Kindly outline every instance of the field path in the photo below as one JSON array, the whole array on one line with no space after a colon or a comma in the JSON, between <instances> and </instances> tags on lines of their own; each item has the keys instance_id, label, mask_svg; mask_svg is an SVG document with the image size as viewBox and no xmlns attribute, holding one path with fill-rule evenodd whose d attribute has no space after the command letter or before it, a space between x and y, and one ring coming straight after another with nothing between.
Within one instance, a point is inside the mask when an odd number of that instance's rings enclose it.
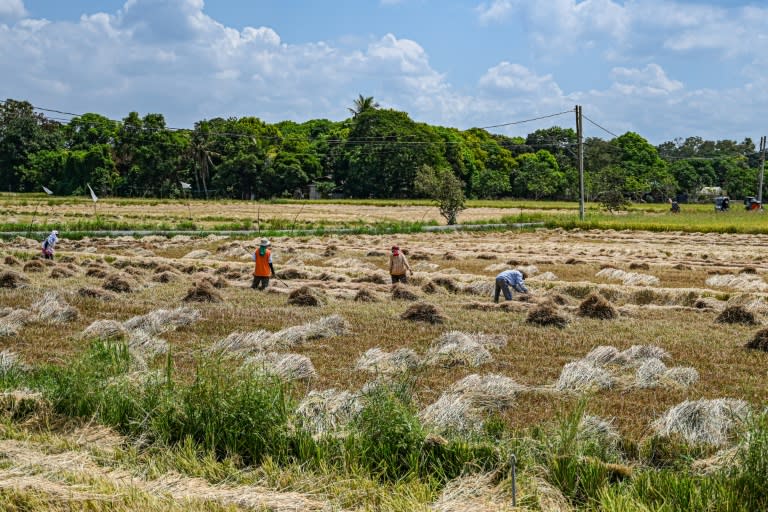
<instances>
[{"instance_id":1,"label":"field path","mask_svg":"<svg viewBox=\"0 0 768 512\"><path fill-rule=\"evenodd\" d=\"M67 451L56 453L45 453L45 446L14 440L1 440L0 445L0 459L2 466L0 473L0 489L32 490L41 491L56 499L64 501L113 501L118 494L143 493L152 497L177 503L194 502L213 502L223 505L234 505L244 510L267 510L277 512L287 512L333 510L331 505L304 494L292 492L279 492L256 486L215 486L203 479L187 477L172 472L156 480L148 480L124 470L101 466L90 455L83 452Z\"/></svg>"}]
</instances>

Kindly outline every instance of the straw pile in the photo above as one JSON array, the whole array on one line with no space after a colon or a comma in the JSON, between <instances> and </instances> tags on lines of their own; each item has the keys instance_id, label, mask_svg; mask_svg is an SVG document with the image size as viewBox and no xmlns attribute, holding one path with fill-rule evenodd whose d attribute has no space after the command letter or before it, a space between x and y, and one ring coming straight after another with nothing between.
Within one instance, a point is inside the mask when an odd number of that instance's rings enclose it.
<instances>
[{"instance_id":1,"label":"straw pile","mask_svg":"<svg viewBox=\"0 0 768 512\"><path fill-rule=\"evenodd\" d=\"M22 327L33 320L33 315L30 311L23 309L4 308L3 310L0 310L0 337L6 337L16 336Z\"/></svg>"},{"instance_id":2,"label":"straw pile","mask_svg":"<svg viewBox=\"0 0 768 512\"><path fill-rule=\"evenodd\" d=\"M315 290L307 286L303 286L290 292L287 303L293 305L307 307L314 307L323 305L327 300L320 291Z\"/></svg>"},{"instance_id":3,"label":"straw pile","mask_svg":"<svg viewBox=\"0 0 768 512\"><path fill-rule=\"evenodd\" d=\"M720 323L755 325L759 323L753 313L742 306L728 306L716 317L715 322Z\"/></svg>"},{"instance_id":4,"label":"straw pile","mask_svg":"<svg viewBox=\"0 0 768 512\"><path fill-rule=\"evenodd\" d=\"M422 285L421 289L424 293L431 294L438 293L441 289L438 285L433 282L435 281L429 280L431 281L427 281L424 285Z\"/></svg>"},{"instance_id":5,"label":"straw pile","mask_svg":"<svg viewBox=\"0 0 768 512\"><path fill-rule=\"evenodd\" d=\"M79 313L77 309L68 304L57 294L53 292L46 292L42 299L32 304L31 309L37 316L39 320L55 324L69 322L77 318Z\"/></svg>"},{"instance_id":6,"label":"straw pile","mask_svg":"<svg viewBox=\"0 0 768 512\"><path fill-rule=\"evenodd\" d=\"M264 350L282 350L295 347L310 341L329 338L349 333L349 325L345 319L338 315L330 315L305 324L286 328L276 332L263 341Z\"/></svg>"},{"instance_id":7,"label":"straw pile","mask_svg":"<svg viewBox=\"0 0 768 512\"><path fill-rule=\"evenodd\" d=\"M472 282L463 287L462 291L469 294L483 296L493 296L495 289L495 283L491 281L482 280Z\"/></svg>"},{"instance_id":8,"label":"straw pile","mask_svg":"<svg viewBox=\"0 0 768 512\"><path fill-rule=\"evenodd\" d=\"M28 272L32 273L39 272L43 272L45 269L45 263L41 260L37 259L33 259L24 264L23 268L24 272Z\"/></svg>"},{"instance_id":9,"label":"straw pile","mask_svg":"<svg viewBox=\"0 0 768 512\"><path fill-rule=\"evenodd\" d=\"M198 321L201 316L199 311L188 307L181 307L171 310L159 309L151 311L147 314L133 317L123 323L123 325L127 330L132 331L140 330L152 334L158 334L182 327L188 326Z\"/></svg>"},{"instance_id":10,"label":"straw pile","mask_svg":"<svg viewBox=\"0 0 768 512\"><path fill-rule=\"evenodd\" d=\"M265 330L258 330L246 333L238 332L234 332L230 334L225 338L216 342L209 348L209 352L216 353L218 352L233 355L256 353L260 352L264 350L264 342L273 334Z\"/></svg>"},{"instance_id":11,"label":"straw pile","mask_svg":"<svg viewBox=\"0 0 768 512\"><path fill-rule=\"evenodd\" d=\"M133 291L138 287L138 283L130 276L124 273L115 273L109 275L102 284L102 288L111 291L119 293L129 293Z\"/></svg>"},{"instance_id":12,"label":"straw pile","mask_svg":"<svg viewBox=\"0 0 768 512\"><path fill-rule=\"evenodd\" d=\"M13 289L22 287L28 284L29 280L26 276L12 270L5 270L0 273L0 288L11 288Z\"/></svg>"},{"instance_id":13,"label":"straw pile","mask_svg":"<svg viewBox=\"0 0 768 512\"><path fill-rule=\"evenodd\" d=\"M768 284L760 276L751 274L741 274L739 275L728 274L724 275L714 275L708 278L705 282L708 286L717 287L723 287L736 288L742 291L761 292L768 290Z\"/></svg>"},{"instance_id":14,"label":"straw pile","mask_svg":"<svg viewBox=\"0 0 768 512\"><path fill-rule=\"evenodd\" d=\"M379 300L374 293L366 288L360 288L353 299L357 302L378 302Z\"/></svg>"},{"instance_id":15,"label":"straw pile","mask_svg":"<svg viewBox=\"0 0 768 512\"><path fill-rule=\"evenodd\" d=\"M119 322L112 320L97 320L92 323L82 332L81 337L87 339L116 340L125 338L128 334L128 330Z\"/></svg>"},{"instance_id":16,"label":"straw pile","mask_svg":"<svg viewBox=\"0 0 768 512\"><path fill-rule=\"evenodd\" d=\"M488 349L474 335L458 331L451 331L445 333L432 343L427 352L425 360L428 365L448 367L459 366L465 366L476 367L494 360Z\"/></svg>"},{"instance_id":17,"label":"straw pile","mask_svg":"<svg viewBox=\"0 0 768 512\"><path fill-rule=\"evenodd\" d=\"M55 267L54 267L49 275L53 279L62 279L69 278L75 275L77 273L66 266L60 265Z\"/></svg>"},{"instance_id":18,"label":"straw pile","mask_svg":"<svg viewBox=\"0 0 768 512\"><path fill-rule=\"evenodd\" d=\"M4 264L10 266L18 266L20 265L20 261L15 257L11 255L6 255L3 260Z\"/></svg>"},{"instance_id":19,"label":"straw pile","mask_svg":"<svg viewBox=\"0 0 768 512\"><path fill-rule=\"evenodd\" d=\"M746 344L746 348L755 349L763 351L768 352L768 328L762 329L755 333L754 337Z\"/></svg>"},{"instance_id":20,"label":"straw pile","mask_svg":"<svg viewBox=\"0 0 768 512\"><path fill-rule=\"evenodd\" d=\"M487 474L470 474L459 477L448 482L441 492L439 497L432 505L430 510L434 512L511 512L518 509L511 506L511 496L507 485L498 482L498 475L491 473ZM539 510L555 510L542 508Z\"/></svg>"},{"instance_id":21,"label":"straw pile","mask_svg":"<svg viewBox=\"0 0 768 512\"><path fill-rule=\"evenodd\" d=\"M615 383L613 376L606 370L589 362L584 360L580 360L566 364L563 369L555 385L556 389L560 391L565 391L584 392L596 390L603 390L612 388Z\"/></svg>"},{"instance_id":22,"label":"straw pile","mask_svg":"<svg viewBox=\"0 0 768 512\"><path fill-rule=\"evenodd\" d=\"M109 270L103 267L99 266L91 266L86 270L85 274L87 277L91 277L95 278L102 279L106 278L109 274Z\"/></svg>"},{"instance_id":23,"label":"straw pile","mask_svg":"<svg viewBox=\"0 0 768 512\"><path fill-rule=\"evenodd\" d=\"M210 251L204 250L198 249L200 250L194 250L181 257L183 259L204 259L210 257L211 255Z\"/></svg>"},{"instance_id":24,"label":"straw pile","mask_svg":"<svg viewBox=\"0 0 768 512\"><path fill-rule=\"evenodd\" d=\"M425 322L434 324L443 323L447 317L434 305L424 302L418 302L408 307L400 316L400 318L405 320Z\"/></svg>"},{"instance_id":25,"label":"straw pile","mask_svg":"<svg viewBox=\"0 0 768 512\"><path fill-rule=\"evenodd\" d=\"M269 352L257 354L246 359L243 364L244 366L257 368L266 373L275 376L284 381L308 381L318 376L317 373L310 359L304 355L294 354L281 354Z\"/></svg>"},{"instance_id":26,"label":"straw pile","mask_svg":"<svg viewBox=\"0 0 768 512\"><path fill-rule=\"evenodd\" d=\"M296 410L300 426L314 436L319 437L340 430L356 417L362 409L362 405L356 396L346 391L338 391L334 388L323 391L311 391L301 402Z\"/></svg>"},{"instance_id":27,"label":"straw pile","mask_svg":"<svg viewBox=\"0 0 768 512\"><path fill-rule=\"evenodd\" d=\"M650 275L631 272L626 272L620 269L612 268L604 268L596 274L598 277L602 277L606 279L621 281L624 285L633 286L657 286L661 283L657 277Z\"/></svg>"},{"instance_id":28,"label":"straw pile","mask_svg":"<svg viewBox=\"0 0 768 512\"><path fill-rule=\"evenodd\" d=\"M416 352L411 349L405 348L401 348L391 353L386 352L377 347L367 350L357 361L354 368L372 373L387 375L402 374L414 369L420 365L420 360Z\"/></svg>"},{"instance_id":29,"label":"straw pile","mask_svg":"<svg viewBox=\"0 0 768 512\"><path fill-rule=\"evenodd\" d=\"M296 279L304 279L304 280L309 278L309 273L305 270L297 268L291 267L287 267L276 272L276 276L281 279L289 280Z\"/></svg>"},{"instance_id":30,"label":"straw pile","mask_svg":"<svg viewBox=\"0 0 768 512\"><path fill-rule=\"evenodd\" d=\"M395 283L392 287L391 294L393 299L397 300L414 301L419 299L419 296L411 290L408 286L401 283Z\"/></svg>"},{"instance_id":31,"label":"straw pile","mask_svg":"<svg viewBox=\"0 0 768 512\"><path fill-rule=\"evenodd\" d=\"M114 293L100 288L88 287L83 287L78 290L78 295L84 298L96 299L106 301L112 301L117 299L117 295Z\"/></svg>"},{"instance_id":32,"label":"straw pile","mask_svg":"<svg viewBox=\"0 0 768 512\"><path fill-rule=\"evenodd\" d=\"M17 369L23 370L27 367L24 365L19 356L15 352L5 349L0 352L0 374L4 374L12 370Z\"/></svg>"},{"instance_id":33,"label":"straw pile","mask_svg":"<svg viewBox=\"0 0 768 512\"><path fill-rule=\"evenodd\" d=\"M578 310L578 315L584 317L605 320L615 319L618 315L616 310L607 300L597 293L591 293L585 300L580 303Z\"/></svg>"},{"instance_id":34,"label":"straw pile","mask_svg":"<svg viewBox=\"0 0 768 512\"><path fill-rule=\"evenodd\" d=\"M206 280L201 280L193 283L193 285L188 289L186 294L182 301L187 302L204 302L219 303L223 301L222 295Z\"/></svg>"},{"instance_id":35,"label":"straw pile","mask_svg":"<svg viewBox=\"0 0 768 512\"><path fill-rule=\"evenodd\" d=\"M554 304L547 302L540 304L530 310L526 318L526 323L542 326L552 326L560 328L564 328L569 323L568 318L558 312Z\"/></svg>"},{"instance_id":36,"label":"straw pile","mask_svg":"<svg viewBox=\"0 0 768 512\"><path fill-rule=\"evenodd\" d=\"M150 358L160 354L165 354L168 350L168 343L164 340L157 337L152 334L142 330L137 330L129 333L128 344L129 350L133 352L138 352L141 357L146 357Z\"/></svg>"},{"instance_id":37,"label":"straw pile","mask_svg":"<svg viewBox=\"0 0 768 512\"><path fill-rule=\"evenodd\" d=\"M653 427L659 435L668 436L675 434L679 435L691 443L702 443L717 446L723 446L729 443L736 431L745 424L750 411L748 404L742 400L722 398L710 400L704 399L693 401L686 400L670 409L660 418L653 423Z\"/></svg>"},{"instance_id":38,"label":"straw pile","mask_svg":"<svg viewBox=\"0 0 768 512\"><path fill-rule=\"evenodd\" d=\"M358 277L352 279L352 283L363 283L382 284L386 284L391 281L389 274L381 271L374 271Z\"/></svg>"},{"instance_id":39,"label":"straw pile","mask_svg":"<svg viewBox=\"0 0 768 512\"><path fill-rule=\"evenodd\" d=\"M169 283L175 281L179 278L178 274L168 271L163 271L165 272L156 273L151 277L152 281L160 283Z\"/></svg>"},{"instance_id":40,"label":"straw pile","mask_svg":"<svg viewBox=\"0 0 768 512\"><path fill-rule=\"evenodd\" d=\"M480 431L483 423L482 417L489 412L501 410L512 406L518 394L528 388L507 377L496 375L487 375L483 376L472 374L456 382L433 403L424 409L419 415L423 423L442 433L451 433L466 434Z\"/></svg>"}]
</instances>

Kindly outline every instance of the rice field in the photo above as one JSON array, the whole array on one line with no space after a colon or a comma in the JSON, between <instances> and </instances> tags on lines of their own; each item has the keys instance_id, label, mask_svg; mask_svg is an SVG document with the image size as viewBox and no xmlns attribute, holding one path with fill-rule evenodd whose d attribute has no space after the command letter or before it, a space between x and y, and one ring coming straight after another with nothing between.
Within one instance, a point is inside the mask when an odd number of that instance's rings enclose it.
<instances>
[{"instance_id":1,"label":"rice field","mask_svg":"<svg viewBox=\"0 0 768 512\"><path fill-rule=\"evenodd\" d=\"M125 496L120 472L144 472L117 508L284 510L512 510L505 463L482 470L461 470L438 483L424 477L403 478L391 467L367 467L366 459L331 471L282 462L276 452L266 458L223 451L213 456L200 445L166 441L161 452L134 423L102 425L92 416L75 425L43 396L47 380L11 380L11 372L72 365L98 340L126 347L125 366L102 383L106 389L139 389L140 383L177 379L178 389L198 384L205 361L218 361L233 375L260 375L286 384L287 399L296 406L290 429L304 429L309 444L324 439L350 439L374 408L377 388L405 386L408 396L402 415L424 430L428 446L451 446L455 439L523 457L534 441L555 454L571 450L550 444L570 439L557 429L577 417L575 431L602 436L600 455L581 451L567 468L559 457L522 465L520 496L525 510L625 510L615 503L630 499L649 504L608 485L592 489L571 485L570 473L596 468L612 476L605 463L637 466L635 481L660 477L652 470L665 448L655 448L662 438L694 446L664 456L679 468L734 448L740 432L767 403L768 352L744 347L758 337L768 318L768 235L746 234L540 229L534 231L285 237L271 239L277 276L265 292L251 289L251 253L259 242L214 235L62 239L53 262L37 259L39 241L22 238L0 242L0 367L7 395L0 447L0 504L35 510L64 503L67 494L97 510L111 494ZM506 268L524 268L531 293L493 304L493 277ZM395 243L406 251L414 273L407 286L391 287L386 269L388 248ZM75 429L105 429L110 446L75 433ZM39 420L18 421L20 402ZM13 382L41 382L39 390L12 386ZM110 468L93 461L106 453ZM394 475L383 482L374 475Z\"/></svg>"}]
</instances>

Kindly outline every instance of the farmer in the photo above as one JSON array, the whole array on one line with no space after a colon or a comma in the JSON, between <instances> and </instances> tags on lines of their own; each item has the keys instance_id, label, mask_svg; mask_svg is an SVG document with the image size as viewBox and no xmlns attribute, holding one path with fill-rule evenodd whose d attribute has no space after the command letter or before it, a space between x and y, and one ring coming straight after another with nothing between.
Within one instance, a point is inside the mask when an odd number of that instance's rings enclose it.
<instances>
[{"instance_id":1,"label":"farmer","mask_svg":"<svg viewBox=\"0 0 768 512\"><path fill-rule=\"evenodd\" d=\"M526 275L523 271L515 269L510 269L502 272L496 276L495 285L494 302L498 303L500 292L503 291L506 300L512 300L512 293L510 290L510 286L516 291L520 293L530 293L524 283Z\"/></svg>"},{"instance_id":2,"label":"farmer","mask_svg":"<svg viewBox=\"0 0 768 512\"><path fill-rule=\"evenodd\" d=\"M271 244L267 238L261 240L259 247L254 253L253 258L255 265L253 276L254 276L251 288L265 290L269 285L270 277L274 277L275 273L272 261L271 250L270 248Z\"/></svg>"},{"instance_id":3,"label":"farmer","mask_svg":"<svg viewBox=\"0 0 768 512\"><path fill-rule=\"evenodd\" d=\"M389 272L391 276L391 280L393 284L398 282L407 283L406 271L410 272L411 277L414 274L405 256L397 245L391 247L391 252L389 260Z\"/></svg>"},{"instance_id":4,"label":"farmer","mask_svg":"<svg viewBox=\"0 0 768 512\"><path fill-rule=\"evenodd\" d=\"M58 240L58 230L53 230L47 238L43 241L42 246L42 255L44 259L54 260L54 252L55 246Z\"/></svg>"}]
</instances>

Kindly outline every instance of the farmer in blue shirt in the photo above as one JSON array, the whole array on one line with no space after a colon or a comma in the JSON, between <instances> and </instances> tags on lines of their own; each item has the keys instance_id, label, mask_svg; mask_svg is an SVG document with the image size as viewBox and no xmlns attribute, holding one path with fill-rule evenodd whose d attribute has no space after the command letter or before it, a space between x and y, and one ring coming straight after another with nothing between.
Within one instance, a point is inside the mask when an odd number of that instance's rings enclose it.
<instances>
[{"instance_id":1,"label":"farmer in blue shirt","mask_svg":"<svg viewBox=\"0 0 768 512\"><path fill-rule=\"evenodd\" d=\"M522 271L515 269L510 269L502 272L496 276L495 285L494 302L498 303L500 292L503 291L506 300L512 300L512 292L510 291L510 287L520 293L529 293L529 291L525 285L524 281L526 274Z\"/></svg>"}]
</instances>

